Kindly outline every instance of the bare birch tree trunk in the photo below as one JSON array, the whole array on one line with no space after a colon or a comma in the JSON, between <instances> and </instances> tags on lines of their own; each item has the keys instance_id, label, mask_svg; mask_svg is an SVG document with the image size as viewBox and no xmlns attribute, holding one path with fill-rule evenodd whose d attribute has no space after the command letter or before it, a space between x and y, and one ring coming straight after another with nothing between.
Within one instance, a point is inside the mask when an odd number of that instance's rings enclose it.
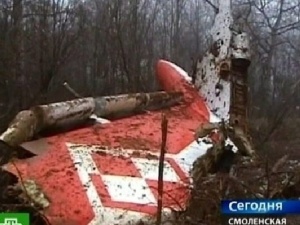
<instances>
[{"instance_id":1,"label":"bare birch tree trunk","mask_svg":"<svg viewBox=\"0 0 300 225\"><path fill-rule=\"evenodd\" d=\"M179 102L182 98L182 94L177 92L172 93L160 92L155 92L151 93L145 93L127 94L116 96L110 96L91 98L93 97L76 99L71 101L62 102L45 105L41 105L33 107L28 110L20 111L11 123L8 128L0 137L0 139L13 146L18 145L31 139L35 135L44 129L55 126L62 126L68 124L82 122L88 119L93 113L100 117L105 117L114 116L114 117L138 113L147 110L152 110L173 105Z\"/></svg>"}]
</instances>

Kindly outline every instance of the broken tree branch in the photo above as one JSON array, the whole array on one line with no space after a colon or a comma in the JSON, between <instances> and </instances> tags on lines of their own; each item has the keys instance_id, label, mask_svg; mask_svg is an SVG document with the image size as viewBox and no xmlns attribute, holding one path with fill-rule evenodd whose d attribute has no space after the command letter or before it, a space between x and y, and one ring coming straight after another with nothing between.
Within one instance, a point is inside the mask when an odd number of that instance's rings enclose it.
<instances>
[{"instance_id":1,"label":"broken tree branch","mask_svg":"<svg viewBox=\"0 0 300 225\"><path fill-rule=\"evenodd\" d=\"M86 98L82 99L78 99L71 101L62 102L45 105L41 105L33 107L28 110L26 110L19 112L10 124L8 128L5 132L1 134L0 139L4 141L8 144L12 146L16 146L21 144L24 142L29 140L42 130L48 127L57 125L61 125L67 123L71 123L75 121L82 121L87 119L92 114L95 104L93 98Z\"/></svg>"},{"instance_id":2,"label":"broken tree branch","mask_svg":"<svg viewBox=\"0 0 300 225\"><path fill-rule=\"evenodd\" d=\"M207 3L212 7L216 14L218 14L219 10L220 9L209 0L205 0L206 2Z\"/></svg>"},{"instance_id":3,"label":"broken tree branch","mask_svg":"<svg viewBox=\"0 0 300 225\"><path fill-rule=\"evenodd\" d=\"M30 140L35 135L46 128L67 125L75 123L79 123L87 120L93 113L99 117L118 117L131 114L136 114L148 110L153 110L171 106L180 102L182 98L182 93L176 92L169 93L165 92L154 92L150 93L145 93L127 94L115 96L110 96L91 98L93 97L75 99L75 100L36 106L18 113L5 132L0 135L0 139L13 146L19 145L24 142Z\"/></svg>"},{"instance_id":4,"label":"broken tree branch","mask_svg":"<svg viewBox=\"0 0 300 225\"><path fill-rule=\"evenodd\" d=\"M82 98L82 96L75 91L67 82L64 82L63 86L75 97L78 98Z\"/></svg>"},{"instance_id":5,"label":"broken tree branch","mask_svg":"<svg viewBox=\"0 0 300 225\"><path fill-rule=\"evenodd\" d=\"M164 113L162 116L161 128L162 134L162 141L160 154L159 161L158 181L158 197L157 216L156 225L160 225L161 223L162 210L163 188L163 179L164 161L166 149L167 133L168 125L168 121Z\"/></svg>"}]
</instances>

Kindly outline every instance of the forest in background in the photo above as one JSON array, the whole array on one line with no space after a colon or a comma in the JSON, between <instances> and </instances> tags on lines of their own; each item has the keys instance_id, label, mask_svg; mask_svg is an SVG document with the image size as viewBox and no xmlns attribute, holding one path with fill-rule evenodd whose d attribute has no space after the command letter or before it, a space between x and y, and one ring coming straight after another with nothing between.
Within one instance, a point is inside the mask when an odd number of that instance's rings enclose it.
<instances>
[{"instance_id":1,"label":"forest in background","mask_svg":"<svg viewBox=\"0 0 300 225\"><path fill-rule=\"evenodd\" d=\"M215 18L217 1L200 0L0 0L0 131L4 130L10 121L20 110L28 108L34 105L67 100L74 97L62 86L66 80L81 96L99 96L126 93L155 91L159 89L154 77L154 66L157 60L163 58L176 63L192 75L194 66L211 44L209 32ZM299 150L300 140L300 75L300 0L234 0L232 7L235 24L248 33L251 39L252 61L249 72L249 116L254 138L259 145L267 143L274 148L289 148L293 151Z\"/></svg>"}]
</instances>

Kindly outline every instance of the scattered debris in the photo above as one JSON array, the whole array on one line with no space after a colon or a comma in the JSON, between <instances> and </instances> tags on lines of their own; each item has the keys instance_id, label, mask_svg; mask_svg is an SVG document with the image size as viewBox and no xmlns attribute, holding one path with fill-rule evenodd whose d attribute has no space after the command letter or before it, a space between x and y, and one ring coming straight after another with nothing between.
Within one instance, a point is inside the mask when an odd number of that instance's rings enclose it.
<instances>
[{"instance_id":1,"label":"scattered debris","mask_svg":"<svg viewBox=\"0 0 300 225\"><path fill-rule=\"evenodd\" d=\"M237 148L238 150L242 155L254 157L255 155L255 151L251 142L242 129L238 126L233 126L228 123L226 125L224 121L222 122L212 123L208 123L202 124L196 129L194 137L196 141L207 137L212 139L212 144L213 142L216 146L220 144L224 146L223 147L231 145L230 144L226 144L226 140L230 139ZM231 147L233 147L232 144ZM218 134L216 135L213 134Z\"/></svg>"},{"instance_id":2,"label":"scattered debris","mask_svg":"<svg viewBox=\"0 0 300 225\"><path fill-rule=\"evenodd\" d=\"M21 187L19 188L23 189L23 193L25 193L29 196L24 196L24 198L28 198L29 197L32 201L32 205L33 203L36 207L41 208L43 209L48 207L50 203L46 197L45 196L40 187L36 184L34 180L25 180L23 184L22 182L20 185Z\"/></svg>"},{"instance_id":3,"label":"scattered debris","mask_svg":"<svg viewBox=\"0 0 300 225\"><path fill-rule=\"evenodd\" d=\"M0 212L28 212L30 215L30 225L48 225L50 224L46 217L41 213L39 208L38 208L32 203L30 199L24 197L24 193L20 185L18 177L7 171L0 168L0 184L1 182L0 191Z\"/></svg>"},{"instance_id":4,"label":"scattered debris","mask_svg":"<svg viewBox=\"0 0 300 225\"><path fill-rule=\"evenodd\" d=\"M234 160L234 164L230 172L218 171L220 172L207 174L206 176L194 175L194 187L192 190L191 197L187 210L180 216L179 220L191 225L194 224L217 225L221 224L220 203L221 199L260 198L283 199L298 199L300 195L300 162L295 160L288 160L287 155L277 161L273 166L268 164L265 160L260 159L254 160L247 156L242 156L237 154Z\"/></svg>"}]
</instances>

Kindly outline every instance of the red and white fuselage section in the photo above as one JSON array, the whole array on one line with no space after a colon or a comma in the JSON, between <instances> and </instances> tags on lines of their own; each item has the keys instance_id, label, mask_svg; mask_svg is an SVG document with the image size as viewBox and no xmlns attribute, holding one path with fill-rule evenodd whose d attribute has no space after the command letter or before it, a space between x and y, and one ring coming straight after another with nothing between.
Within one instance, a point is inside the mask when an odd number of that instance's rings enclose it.
<instances>
[{"instance_id":1,"label":"red and white fuselage section","mask_svg":"<svg viewBox=\"0 0 300 225\"><path fill-rule=\"evenodd\" d=\"M44 209L44 213L52 224L88 225L137 224L141 221L147 222L154 220L157 209L158 188L158 173L159 155L161 143L161 124L162 112L166 115L168 122L168 133L164 166L163 220L171 219L173 210L179 211L185 208L191 186L189 171L194 161L205 152L210 145L203 142L197 143L194 139L194 131L200 124L210 121L216 123L217 119L209 111L204 101L190 82L186 73L180 68L169 62L161 60L156 65L156 75L159 82L164 91L183 91L184 99L182 104L163 110L151 112L105 123L97 123L91 126L71 131L32 142L24 143L24 147L39 154L38 156L25 160L21 160L16 163L23 180L34 180L49 201L49 206ZM13 166L8 165L7 169L17 174Z\"/></svg>"}]
</instances>

